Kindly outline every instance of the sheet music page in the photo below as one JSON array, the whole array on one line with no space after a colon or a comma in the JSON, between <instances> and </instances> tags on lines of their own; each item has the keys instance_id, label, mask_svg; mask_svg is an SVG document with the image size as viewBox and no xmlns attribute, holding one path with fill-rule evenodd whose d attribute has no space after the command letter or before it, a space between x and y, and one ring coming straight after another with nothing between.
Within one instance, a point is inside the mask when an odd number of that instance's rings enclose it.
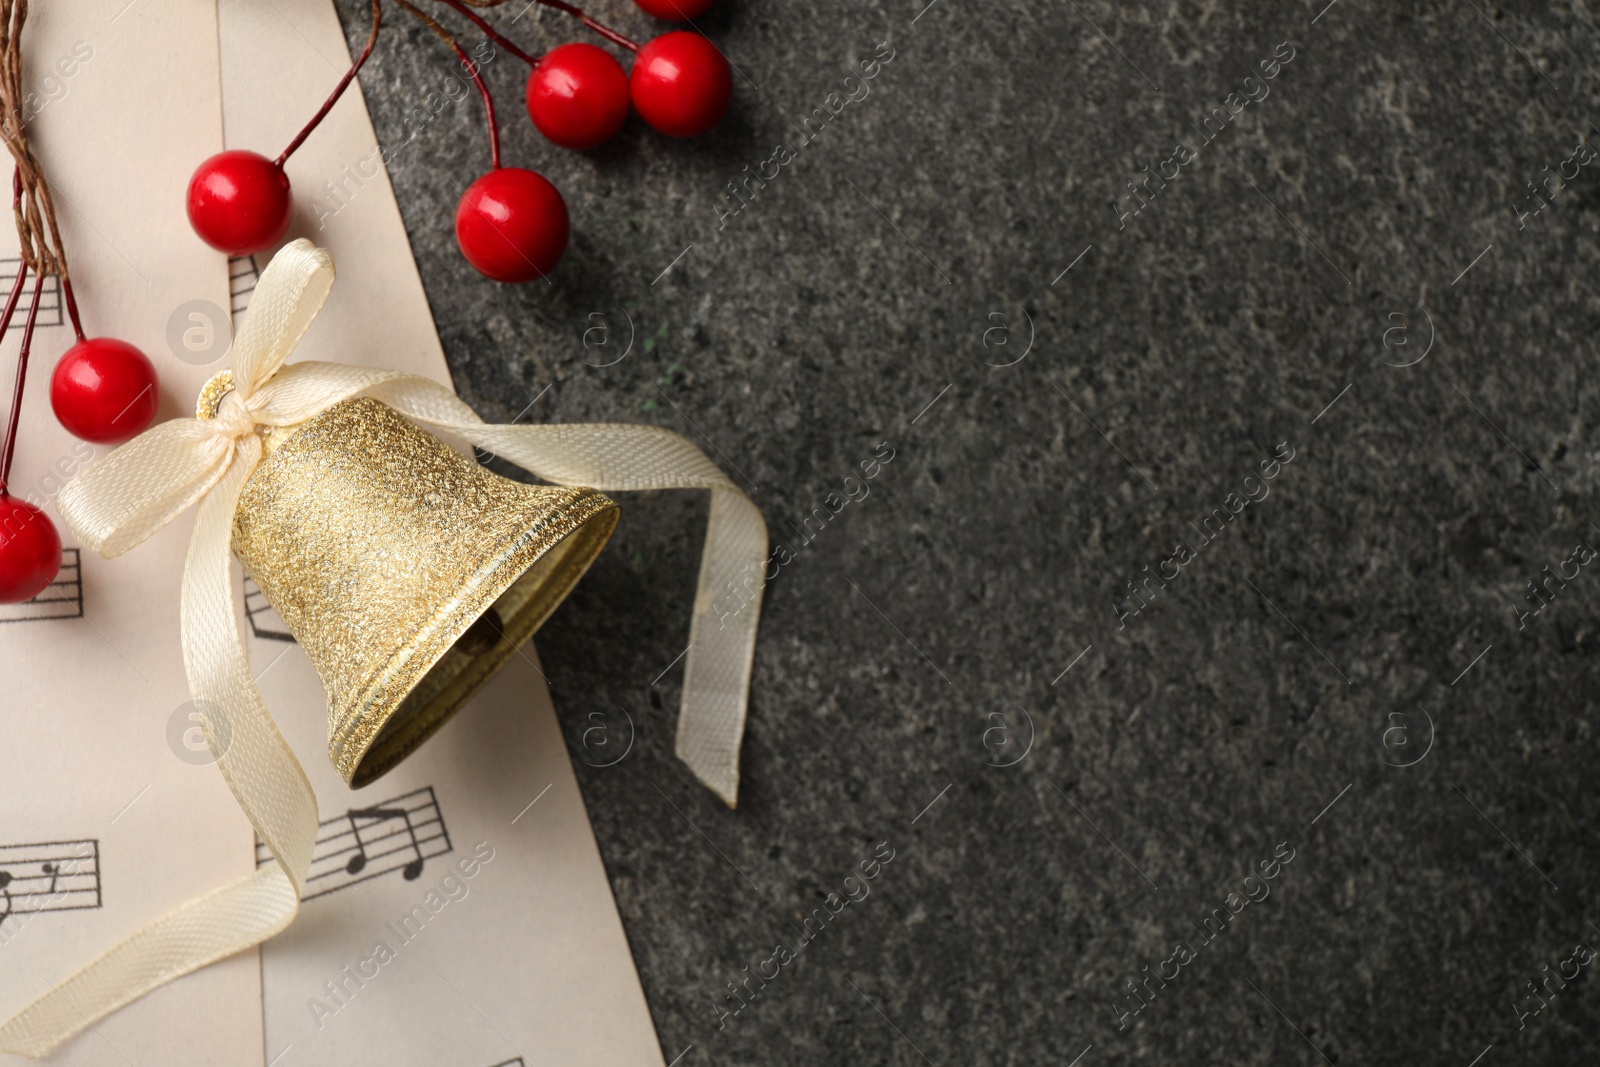
<instances>
[{"instance_id":1,"label":"sheet music page","mask_svg":"<svg viewBox=\"0 0 1600 1067\"><path fill-rule=\"evenodd\" d=\"M253 869L252 832L215 768L195 761L193 745L204 745L190 711L179 636L179 577L192 520L188 515L118 560L80 553L55 515L54 500L67 480L110 449L76 440L56 423L47 397L51 370L73 340L54 278L44 290L10 490L46 509L63 535L66 559L56 584L30 604L0 606L0 679L4 679L5 740L0 757L0 1009L7 1017L150 920ZM52 186L85 329L134 343L154 361L161 380L160 420L192 413L195 394L213 371L176 357L168 336L184 305L227 303L225 260L196 239L185 218L184 191L192 168L222 147L215 15L208 5L174 0L79 0L70 4L34 4L26 28L28 133ZM259 965L251 951L178 980L120 1010L65 1044L48 1062L75 1065L161 1064L165 1066L263 1063ZM9 398L22 315L0 343L0 387ZM17 268L15 230L0 223L0 284L9 289ZM0 1055L6 1065L36 1062Z\"/></svg>"},{"instance_id":2,"label":"sheet music page","mask_svg":"<svg viewBox=\"0 0 1600 1067\"><path fill-rule=\"evenodd\" d=\"M327 761L325 697L318 677L253 586L242 579L250 656L263 692L316 789L323 818L302 913L293 927L262 948L267 1058L287 1065L489 1067L504 1064L660 1065L663 1058L535 652L528 645L465 709L397 769L361 791L348 790ZM387 365L448 382L448 371L387 177L377 164L376 138L356 86L288 164L299 212L288 237L306 236L331 250L339 273L331 298L296 356ZM220 0L226 135L230 146L276 153L320 103L349 61L345 41L330 0ZM349 190L320 226L309 199L332 180ZM240 260L233 288L246 300L253 266ZM455 69L441 58L441 77Z\"/></svg>"}]
</instances>

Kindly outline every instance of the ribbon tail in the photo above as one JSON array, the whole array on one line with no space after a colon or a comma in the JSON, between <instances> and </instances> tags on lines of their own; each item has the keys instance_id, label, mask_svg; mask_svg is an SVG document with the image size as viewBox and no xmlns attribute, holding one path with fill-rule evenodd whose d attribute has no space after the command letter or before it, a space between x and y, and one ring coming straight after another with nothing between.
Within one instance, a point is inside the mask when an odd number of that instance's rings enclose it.
<instances>
[{"instance_id":1,"label":"ribbon tail","mask_svg":"<svg viewBox=\"0 0 1600 1067\"><path fill-rule=\"evenodd\" d=\"M453 394L429 381L390 380L367 391L408 416L501 456L553 484L586 486L605 491L660 489L709 489L711 506L691 626L675 752L729 807L736 807L739 782L739 754L747 717L748 695L768 558L768 531L759 509L701 450L682 436L656 427L624 425L500 425L483 423Z\"/></svg>"},{"instance_id":2,"label":"ribbon tail","mask_svg":"<svg viewBox=\"0 0 1600 1067\"><path fill-rule=\"evenodd\" d=\"M234 615L229 540L235 504L261 446L253 436L240 446L241 453L199 508L183 582L182 627L188 677L212 751L234 796L279 862L185 903L138 930L0 1026L0 1051L40 1057L97 1020L169 981L266 940L289 925L295 917L309 868L318 819L314 794L301 767L272 720L250 674Z\"/></svg>"},{"instance_id":3,"label":"ribbon tail","mask_svg":"<svg viewBox=\"0 0 1600 1067\"><path fill-rule=\"evenodd\" d=\"M436 422L438 427L502 456L554 484L589 486L604 491L709 488L711 504L691 627L675 752L697 777L732 808L737 806L740 748L747 718L748 695L767 564L768 532L760 510L704 453L682 436L656 427L574 424L519 426Z\"/></svg>"},{"instance_id":4,"label":"ribbon tail","mask_svg":"<svg viewBox=\"0 0 1600 1067\"><path fill-rule=\"evenodd\" d=\"M678 757L731 808L736 808L739 783L739 755L746 724L749 686L765 579L767 532L761 512L748 497L731 485L711 490L711 505L691 628L675 750Z\"/></svg>"},{"instance_id":5,"label":"ribbon tail","mask_svg":"<svg viewBox=\"0 0 1600 1067\"><path fill-rule=\"evenodd\" d=\"M231 578L230 538L238 497L260 454L260 439L252 435L238 444L239 453L226 476L199 506L183 578L181 608L185 665L191 691L219 769L245 815L293 883L297 902L309 871L319 818L315 796L304 770L273 721L252 677L236 619Z\"/></svg>"},{"instance_id":6,"label":"ribbon tail","mask_svg":"<svg viewBox=\"0 0 1600 1067\"><path fill-rule=\"evenodd\" d=\"M297 901L292 885L278 867L266 868L188 902L149 923L0 1025L0 1052L42 1058L67 1039L106 1016L169 981L256 944L281 930L294 915ZM283 921L263 928L259 920L268 915L283 915Z\"/></svg>"},{"instance_id":7,"label":"ribbon tail","mask_svg":"<svg viewBox=\"0 0 1600 1067\"><path fill-rule=\"evenodd\" d=\"M121 554L144 541L204 496L224 474L233 445L216 437L204 424L191 418L164 422L121 446L67 483L57 498L58 513L84 546L109 558Z\"/></svg>"}]
</instances>

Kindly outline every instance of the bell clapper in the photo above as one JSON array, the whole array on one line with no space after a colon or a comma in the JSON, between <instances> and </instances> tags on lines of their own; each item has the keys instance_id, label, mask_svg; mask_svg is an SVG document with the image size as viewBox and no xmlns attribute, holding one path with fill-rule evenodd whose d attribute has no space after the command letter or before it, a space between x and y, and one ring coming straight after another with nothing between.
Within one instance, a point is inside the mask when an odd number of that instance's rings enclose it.
<instances>
[{"instance_id":1,"label":"bell clapper","mask_svg":"<svg viewBox=\"0 0 1600 1067\"><path fill-rule=\"evenodd\" d=\"M471 625L456 643L456 648L470 655L477 656L494 648L501 638L504 626L498 612L492 607Z\"/></svg>"}]
</instances>

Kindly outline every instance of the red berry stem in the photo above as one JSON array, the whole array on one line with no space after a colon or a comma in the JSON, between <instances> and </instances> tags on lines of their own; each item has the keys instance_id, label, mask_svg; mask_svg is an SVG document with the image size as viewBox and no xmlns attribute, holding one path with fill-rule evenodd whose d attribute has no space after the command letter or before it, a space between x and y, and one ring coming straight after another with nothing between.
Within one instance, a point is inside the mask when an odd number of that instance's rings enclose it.
<instances>
[{"instance_id":1,"label":"red berry stem","mask_svg":"<svg viewBox=\"0 0 1600 1067\"><path fill-rule=\"evenodd\" d=\"M82 343L87 339L82 326L79 311L70 279L64 273L60 278L61 289L71 323L78 343Z\"/></svg>"},{"instance_id":2,"label":"red berry stem","mask_svg":"<svg viewBox=\"0 0 1600 1067\"><path fill-rule=\"evenodd\" d=\"M640 46L625 36L599 22L577 7L562 0L538 0L539 3L558 9L576 18L586 26L601 36L630 51L638 53Z\"/></svg>"},{"instance_id":3,"label":"red berry stem","mask_svg":"<svg viewBox=\"0 0 1600 1067\"><path fill-rule=\"evenodd\" d=\"M381 22L381 11L380 0L372 0L372 26L366 46L317 112L275 161L277 168L282 169L289 157L297 150L310 134L324 119L341 97L371 54L376 43Z\"/></svg>"},{"instance_id":4,"label":"red berry stem","mask_svg":"<svg viewBox=\"0 0 1600 1067\"><path fill-rule=\"evenodd\" d=\"M18 426L24 388L28 347L26 335L23 346L19 352L13 400L2 449L0 449L0 499L5 495ZM0 314L0 338L4 337L14 315L28 271L26 259L19 257L16 277L4 310ZM13 175L14 211L19 209L22 196L22 176L19 168Z\"/></svg>"},{"instance_id":5,"label":"red berry stem","mask_svg":"<svg viewBox=\"0 0 1600 1067\"><path fill-rule=\"evenodd\" d=\"M35 281L18 356L12 402L2 451L0 451L0 498L5 496L13 457L24 392L28 359L45 276L38 273ZM19 261L17 278L0 319L0 337L8 329L19 299L26 272L26 264Z\"/></svg>"},{"instance_id":6,"label":"red berry stem","mask_svg":"<svg viewBox=\"0 0 1600 1067\"><path fill-rule=\"evenodd\" d=\"M0 467L0 499L5 496L10 464L9 458L13 450L17 427L25 368L19 355L15 394L4 440L3 453L6 461ZM0 337L8 329L21 295L27 272L27 263L19 260L16 278L3 311L0 315Z\"/></svg>"},{"instance_id":7,"label":"red berry stem","mask_svg":"<svg viewBox=\"0 0 1600 1067\"><path fill-rule=\"evenodd\" d=\"M501 159L498 126L492 97L477 64L473 62L455 38L441 24L407 0L394 0L420 20L455 52L484 102L489 135L492 165L493 169L501 169Z\"/></svg>"},{"instance_id":8,"label":"red berry stem","mask_svg":"<svg viewBox=\"0 0 1600 1067\"><path fill-rule=\"evenodd\" d=\"M521 48L508 38L498 32L490 23L459 0L442 0L449 6L456 10L472 22L496 44L531 66L536 66L539 60Z\"/></svg>"},{"instance_id":9,"label":"red berry stem","mask_svg":"<svg viewBox=\"0 0 1600 1067\"><path fill-rule=\"evenodd\" d=\"M576 18L586 26L611 42L632 52L638 52L640 46L627 37L594 19L579 8L562 0L535 0L535 2L558 9ZM446 3L465 14L489 34L492 39L500 40L484 21L467 11L460 0L442 0ZM498 6L506 0L464 0L474 6L493 7ZM506 46L527 61L534 62L508 42L504 42Z\"/></svg>"}]
</instances>

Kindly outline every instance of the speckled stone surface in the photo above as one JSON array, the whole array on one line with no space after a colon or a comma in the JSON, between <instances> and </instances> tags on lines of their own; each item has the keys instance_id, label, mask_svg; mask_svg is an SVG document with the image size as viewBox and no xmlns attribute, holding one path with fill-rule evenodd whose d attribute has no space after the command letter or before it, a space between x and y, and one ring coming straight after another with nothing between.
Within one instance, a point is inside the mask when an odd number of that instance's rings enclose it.
<instances>
[{"instance_id":1,"label":"speckled stone surface","mask_svg":"<svg viewBox=\"0 0 1600 1067\"><path fill-rule=\"evenodd\" d=\"M544 144L524 116L519 62L490 62L509 162L541 170L566 194L575 237L551 283L508 288L479 279L454 249L453 202L488 159L475 99L452 104L393 159L392 177L459 391L485 418L655 423L688 434L746 487L784 540L878 450L893 450L861 498L821 523L767 590L738 812L727 811L672 758L672 736L706 503L693 494L628 495L615 543L537 639L667 1060L686 1064L1436 1064L1592 1064L1600 1046L1600 989L1578 944L1599 945L1595 692L1600 574L1575 547L1600 544L1595 503L1600 160L1585 159L1600 111L1600 32L1587 5L1300 3L721 3L699 23L738 65L733 113L712 136L675 143L632 120L614 144L582 156ZM396 9L362 82L383 141L451 75L448 54ZM884 841L894 858L788 963L773 954L825 900ZM581 35L569 20L510 4L493 15L535 51ZM621 0L595 12L641 38L660 26ZM723 197L728 181L777 170L749 201ZM363 4L340 0L352 42L366 34ZM1196 931L1215 908L1231 920L1213 942ZM866 82L858 64L893 53Z\"/></svg>"}]
</instances>

